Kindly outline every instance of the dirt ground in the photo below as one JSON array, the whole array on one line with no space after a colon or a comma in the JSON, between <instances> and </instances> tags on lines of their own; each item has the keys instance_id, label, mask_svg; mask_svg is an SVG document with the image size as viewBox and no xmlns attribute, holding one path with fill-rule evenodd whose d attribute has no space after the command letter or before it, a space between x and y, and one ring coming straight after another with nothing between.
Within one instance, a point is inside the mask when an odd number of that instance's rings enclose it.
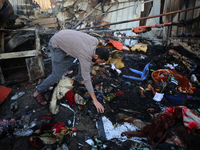
<instances>
[{"instance_id":1,"label":"dirt ground","mask_svg":"<svg viewBox=\"0 0 200 150\"><path fill-rule=\"evenodd\" d=\"M164 98L161 102L157 102L153 101L154 94L150 91L145 91L143 96L139 87L145 87L149 84L153 85L154 84L150 75L148 77L144 82L124 78L120 75L112 74L112 78L104 77L102 82L109 86L114 83L116 85L113 91L123 91L124 93L110 101L106 101L105 106L106 110L103 115L110 119L113 124L117 124L119 120L117 119L116 114L122 113L130 117L140 119L145 122L151 122L151 117L147 110L150 108L154 108L158 112L160 112L162 107L166 107L175 106L175 104L171 103ZM29 115L30 117L29 123L49 113L52 118L51 122L62 122L69 127L71 127L73 121L74 113L69 109L60 105L58 114L54 115L50 113L48 106L42 106L37 103L32 96L38 84L39 84L45 79L43 78L31 83L26 81L6 86L12 88L12 91L6 99L1 105L0 114L0 119L7 119L12 118L21 119L22 116ZM65 135L60 146L65 143L70 150L77 150L75 149L87 150L91 149L91 146L85 142L85 137L88 136L92 138L99 135L99 132L96 126L97 117L101 114L97 114L91 101L88 101L87 105L81 106L75 104L70 107L76 112L75 119L75 128L84 130L82 131L77 131L72 135ZM117 54L123 57L122 61L125 63L125 67L121 69L123 75L124 74L131 75L129 68L134 68L141 71L147 63L151 61L150 72L153 70L162 69L166 63L173 63L173 60L167 58L167 51L172 48L180 52L180 54L187 56L199 64L199 60L197 59L191 54L183 50L183 48L177 47L149 46L147 53L139 52L122 51ZM0 146L2 150L14 150L18 149L23 150L32 150L37 149L30 145L28 141L32 135L28 136L16 136L12 134L7 134L0 139ZM126 150L131 148L131 146L135 144L135 141L127 140L123 143L117 139L107 140L102 142L108 147L104 149L117 149ZM23 96L17 99L17 107L15 111L10 109L12 103L15 102L10 98L18 92L26 92ZM200 108L200 101L188 100L183 104L189 108ZM51 61L45 61L46 75L49 75L51 71ZM59 144L45 145L42 149L56 149ZM50 101L52 92L50 90L45 93L46 98ZM197 87L196 91L193 95L200 97L200 87L193 85ZM180 65L180 71L184 74L189 76L188 72ZM198 67L195 73L199 79L200 71ZM61 102L68 104L68 102L64 98L57 103ZM34 131L38 129L38 125L32 128ZM131 110L133 111L126 111Z\"/></svg>"}]
</instances>

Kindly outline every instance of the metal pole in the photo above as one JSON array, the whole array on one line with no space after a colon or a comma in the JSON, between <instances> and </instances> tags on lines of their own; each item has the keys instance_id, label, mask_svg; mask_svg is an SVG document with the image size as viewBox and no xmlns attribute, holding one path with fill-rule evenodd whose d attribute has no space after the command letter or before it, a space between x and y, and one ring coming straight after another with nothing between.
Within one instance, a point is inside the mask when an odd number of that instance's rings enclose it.
<instances>
[{"instance_id":1,"label":"metal pole","mask_svg":"<svg viewBox=\"0 0 200 150\"><path fill-rule=\"evenodd\" d=\"M177 37L179 35L180 27L177 26L176 35ZM178 21L180 21L180 17L181 17L180 13L178 13ZM180 10L183 2L183 1L181 1L181 3L179 7Z\"/></svg>"},{"instance_id":2,"label":"metal pole","mask_svg":"<svg viewBox=\"0 0 200 150\"><path fill-rule=\"evenodd\" d=\"M166 47L169 43L169 38L172 26L168 26L167 30L168 28L167 35L167 40ZM169 22L172 22L172 15L170 15L169 18ZM172 9L172 7L171 2L172 4L171 0L170 1L170 12Z\"/></svg>"},{"instance_id":3,"label":"metal pole","mask_svg":"<svg viewBox=\"0 0 200 150\"><path fill-rule=\"evenodd\" d=\"M105 17L106 13L107 15L112 6L114 6L117 2L116 1L105 11L107 12L103 13L103 17L104 15Z\"/></svg>"},{"instance_id":4,"label":"metal pole","mask_svg":"<svg viewBox=\"0 0 200 150\"><path fill-rule=\"evenodd\" d=\"M98 30L88 31L84 31L82 32L89 33L99 33L106 32L110 32L123 31L132 30L134 28L125 28L123 29L109 30Z\"/></svg>"},{"instance_id":5,"label":"metal pole","mask_svg":"<svg viewBox=\"0 0 200 150\"><path fill-rule=\"evenodd\" d=\"M76 27L78 27L90 14L102 4L100 2L99 4L94 7L96 8L94 8L81 20L75 25L70 29L76 29Z\"/></svg>"},{"instance_id":6,"label":"metal pole","mask_svg":"<svg viewBox=\"0 0 200 150\"><path fill-rule=\"evenodd\" d=\"M178 10L176 11L170 12L163 14L151 16L139 18L130 20L122 21L108 24L98 25L93 27L89 27L78 29L79 30L84 30L89 29L102 27L107 26L119 24L126 23L130 22L143 20L157 17L165 16L175 14L181 12L183 12L191 10L200 8L200 6L198 6L196 7L190 8L182 10Z\"/></svg>"},{"instance_id":7,"label":"metal pole","mask_svg":"<svg viewBox=\"0 0 200 150\"><path fill-rule=\"evenodd\" d=\"M53 9L52 2L51 0L50 0L52 13L53 15L54 18L55 16Z\"/></svg>"},{"instance_id":8,"label":"metal pole","mask_svg":"<svg viewBox=\"0 0 200 150\"><path fill-rule=\"evenodd\" d=\"M154 0L151 0L143 2L136 4L135 4L125 7L114 10L103 13L93 16L89 16L92 17L96 17L102 15L106 15L104 14L110 13L121 10L131 7L138 6L138 5L148 3L153 1ZM118 1L114 2L119 4L120 3L126 3L124 2L116 2ZM113 2L112 6L114 4ZM127 2L128 2L128 1L127 0ZM129 0L129 2L130 2L130 1Z\"/></svg>"}]
</instances>

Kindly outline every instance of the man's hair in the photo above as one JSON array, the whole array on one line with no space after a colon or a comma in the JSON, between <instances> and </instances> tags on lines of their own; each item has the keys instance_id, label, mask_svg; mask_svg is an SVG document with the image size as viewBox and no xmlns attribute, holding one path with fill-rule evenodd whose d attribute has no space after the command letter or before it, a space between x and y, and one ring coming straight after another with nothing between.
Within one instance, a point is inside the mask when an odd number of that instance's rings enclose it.
<instances>
[{"instance_id":1,"label":"man's hair","mask_svg":"<svg viewBox=\"0 0 200 150\"><path fill-rule=\"evenodd\" d=\"M96 48L96 53L99 57L99 59L103 60L103 58L106 62L108 60L110 55L108 49L105 47L100 47Z\"/></svg>"}]
</instances>

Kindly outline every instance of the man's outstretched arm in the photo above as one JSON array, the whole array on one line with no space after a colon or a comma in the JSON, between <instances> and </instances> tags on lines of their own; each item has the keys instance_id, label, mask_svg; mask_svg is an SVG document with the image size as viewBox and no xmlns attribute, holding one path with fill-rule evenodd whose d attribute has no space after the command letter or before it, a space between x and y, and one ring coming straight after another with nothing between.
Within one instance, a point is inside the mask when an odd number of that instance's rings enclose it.
<instances>
[{"instance_id":1,"label":"man's outstretched arm","mask_svg":"<svg viewBox=\"0 0 200 150\"><path fill-rule=\"evenodd\" d=\"M104 108L102 104L98 101L94 93L90 94L90 95L97 110L97 112L104 113Z\"/></svg>"}]
</instances>

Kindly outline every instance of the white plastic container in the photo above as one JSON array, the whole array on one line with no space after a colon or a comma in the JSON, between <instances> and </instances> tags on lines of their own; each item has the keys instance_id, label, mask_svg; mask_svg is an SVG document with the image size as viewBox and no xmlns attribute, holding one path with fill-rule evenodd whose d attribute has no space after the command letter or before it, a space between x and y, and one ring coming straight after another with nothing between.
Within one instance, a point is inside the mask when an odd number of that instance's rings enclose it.
<instances>
[{"instance_id":1,"label":"white plastic container","mask_svg":"<svg viewBox=\"0 0 200 150\"><path fill-rule=\"evenodd\" d=\"M153 100L158 101L158 102L162 100L164 95L164 93L158 93L156 92L153 98Z\"/></svg>"}]
</instances>

